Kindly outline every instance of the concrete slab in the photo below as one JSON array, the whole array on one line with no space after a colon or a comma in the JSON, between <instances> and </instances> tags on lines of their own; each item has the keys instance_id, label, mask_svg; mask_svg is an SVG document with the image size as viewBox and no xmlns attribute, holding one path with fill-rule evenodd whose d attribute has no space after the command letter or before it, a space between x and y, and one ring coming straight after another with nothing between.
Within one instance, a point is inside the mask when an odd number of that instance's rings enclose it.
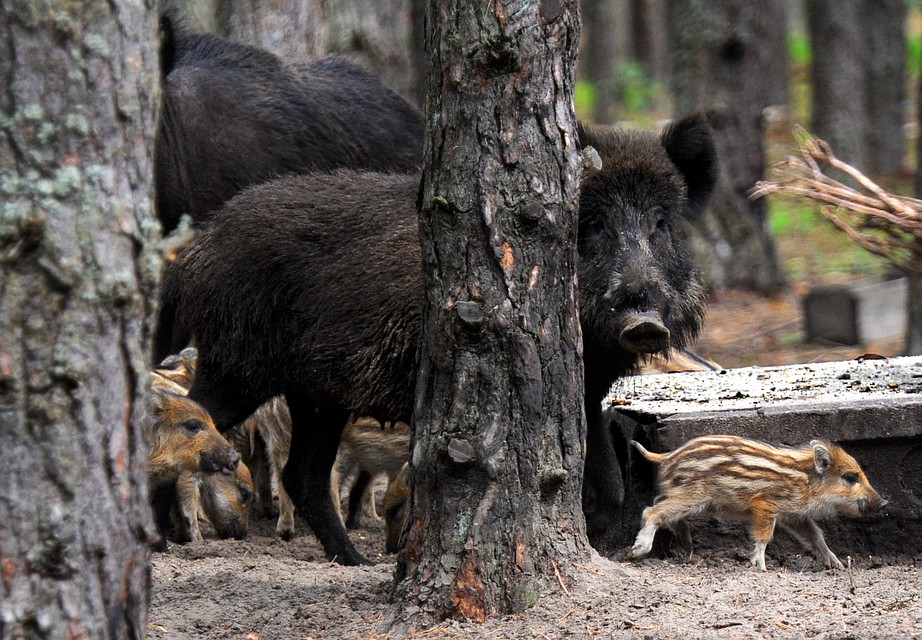
<instances>
[{"instance_id":1,"label":"concrete slab","mask_svg":"<svg viewBox=\"0 0 922 640\"><path fill-rule=\"evenodd\" d=\"M906 277L876 281L868 281L849 286L829 286L813 288L804 298L803 303L807 340L811 341L822 340L843 344L866 344L877 341L904 337L906 332L908 284Z\"/></svg>"},{"instance_id":2,"label":"concrete slab","mask_svg":"<svg viewBox=\"0 0 922 640\"><path fill-rule=\"evenodd\" d=\"M653 501L655 469L626 445L633 438L656 451L672 450L695 436L723 433L794 445L821 438L837 441L859 460L874 486L891 502L885 516L862 521L842 520L822 528L834 528L836 538L848 541L847 551L857 554L880 552L883 545L922 554L922 467L922 356L764 368L754 367L716 372L699 372L626 378L615 384L605 404L622 461L627 494L620 540L611 540L611 546L630 544L637 531L641 509Z\"/></svg>"}]
</instances>

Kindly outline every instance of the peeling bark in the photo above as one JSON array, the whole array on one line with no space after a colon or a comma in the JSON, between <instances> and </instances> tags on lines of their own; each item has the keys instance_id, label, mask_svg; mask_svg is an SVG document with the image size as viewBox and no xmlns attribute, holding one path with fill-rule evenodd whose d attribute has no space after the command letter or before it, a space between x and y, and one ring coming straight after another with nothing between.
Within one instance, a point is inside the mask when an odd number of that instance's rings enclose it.
<instances>
[{"instance_id":1,"label":"peeling bark","mask_svg":"<svg viewBox=\"0 0 922 640\"><path fill-rule=\"evenodd\" d=\"M401 606L391 623L404 628L452 617L476 620L525 609L550 590L559 589L556 568L564 572L589 553L580 500L585 439L581 345L576 296L576 242L579 163L572 102L574 57L580 29L576 2L471 3L460 0L440 0L429 5L427 47L429 59L427 144L420 200L420 231L427 291L411 460L414 478L405 552L399 558L394 600Z\"/></svg>"},{"instance_id":2,"label":"peeling bark","mask_svg":"<svg viewBox=\"0 0 922 640\"><path fill-rule=\"evenodd\" d=\"M143 429L151 306L161 258L153 251L159 230L151 208L151 145L157 95L156 15L153 3L73 4L53 9L44 3L0 3L0 269L0 536L0 638L140 638L146 635L151 524L147 501L146 456Z\"/></svg>"}]
</instances>

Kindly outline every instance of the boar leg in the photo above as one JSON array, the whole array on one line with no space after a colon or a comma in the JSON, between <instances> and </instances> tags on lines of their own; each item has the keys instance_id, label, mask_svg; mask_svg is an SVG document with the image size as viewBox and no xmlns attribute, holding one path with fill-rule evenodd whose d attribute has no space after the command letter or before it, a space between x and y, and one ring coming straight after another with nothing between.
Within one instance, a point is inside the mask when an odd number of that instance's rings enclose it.
<instances>
[{"instance_id":1,"label":"boar leg","mask_svg":"<svg viewBox=\"0 0 922 640\"><path fill-rule=\"evenodd\" d=\"M687 560L691 560L693 555L693 545L690 530L685 520L678 520L680 521L675 521L668 525L668 528L673 534L687 553Z\"/></svg>"},{"instance_id":2,"label":"boar leg","mask_svg":"<svg viewBox=\"0 0 922 640\"><path fill-rule=\"evenodd\" d=\"M765 558L765 552L767 545L773 537L777 516L773 509L765 502L757 498L752 501L750 532L755 544L753 553L750 559L750 563L762 571L766 571Z\"/></svg>"},{"instance_id":3,"label":"boar leg","mask_svg":"<svg viewBox=\"0 0 922 640\"><path fill-rule=\"evenodd\" d=\"M341 434L348 417L348 412L333 408L317 406L296 390L285 393L292 421L292 432L290 452L282 475L283 485L321 543L329 558L341 564L351 566L369 564L367 560L356 550L334 508L330 488L330 477L339 445Z\"/></svg>"},{"instance_id":4,"label":"boar leg","mask_svg":"<svg viewBox=\"0 0 922 640\"><path fill-rule=\"evenodd\" d=\"M178 526L176 528L176 536L178 541L185 542L202 542L203 538L199 526L198 517L200 501L198 484L195 475L187 471L179 475L176 485Z\"/></svg>"},{"instance_id":5,"label":"boar leg","mask_svg":"<svg viewBox=\"0 0 922 640\"><path fill-rule=\"evenodd\" d=\"M814 556L828 568L844 569L843 565L828 547L821 530L811 518L803 518L788 517L779 519L779 524L814 554Z\"/></svg>"},{"instance_id":6,"label":"boar leg","mask_svg":"<svg viewBox=\"0 0 922 640\"><path fill-rule=\"evenodd\" d=\"M707 506L707 502L693 496L668 496L652 506L645 509L643 513L643 525L628 556L629 559L639 559L645 557L651 550L655 534L659 527L665 526L676 532L679 538L685 542L686 536L690 547L690 534L686 525L682 522L686 517L702 510Z\"/></svg>"}]
</instances>

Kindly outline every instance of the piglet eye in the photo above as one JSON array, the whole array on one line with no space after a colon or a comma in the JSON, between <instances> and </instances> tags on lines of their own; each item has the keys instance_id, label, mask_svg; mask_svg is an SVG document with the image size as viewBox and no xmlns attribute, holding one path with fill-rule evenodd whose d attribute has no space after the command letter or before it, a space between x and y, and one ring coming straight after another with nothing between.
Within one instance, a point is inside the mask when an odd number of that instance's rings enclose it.
<instances>
[{"instance_id":1,"label":"piglet eye","mask_svg":"<svg viewBox=\"0 0 922 640\"><path fill-rule=\"evenodd\" d=\"M190 434L195 434L204 430L205 426L201 421L192 419L194 420L188 420L182 423L182 428Z\"/></svg>"},{"instance_id":2,"label":"piglet eye","mask_svg":"<svg viewBox=\"0 0 922 640\"><path fill-rule=\"evenodd\" d=\"M853 485L859 483L859 477L857 473L853 472L847 472L842 475L843 480L847 483Z\"/></svg>"}]
</instances>

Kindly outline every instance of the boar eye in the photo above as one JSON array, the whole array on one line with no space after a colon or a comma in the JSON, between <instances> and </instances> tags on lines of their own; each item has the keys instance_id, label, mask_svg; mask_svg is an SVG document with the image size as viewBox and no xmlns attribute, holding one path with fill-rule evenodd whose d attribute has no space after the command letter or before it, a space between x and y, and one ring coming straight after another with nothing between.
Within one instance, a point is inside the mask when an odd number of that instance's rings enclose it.
<instances>
[{"instance_id":1,"label":"boar eye","mask_svg":"<svg viewBox=\"0 0 922 640\"><path fill-rule=\"evenodd\" d=\"M668 223L665 211L662 207L656 206L650 212L653 222L653 232L654 234L662 232L666 230Z\"/></svg>"},{"instance_id":2,"label":"boar eye","mask_svg":"<svg viewBox=\"0 0 922 640\"><path fill-rule=\"evenodd\" d=\"M184 430L190 434L195 434L204 430L205 430L205 426L202 422L198 420L192 419L193 420L188 420L182 423L181 426Z\"/></svg>"},{"instance_id":3,"label":"boar eye","mask_svg":"<svg viewBox=\"0 0 922 640\"><path fill-rule=\"evenodd\" d=\"M859 483L859 477L857 473L853 472L847 472L842 475L843 480L849 484L853 485Z\"/></svg>"}]
</instances>

